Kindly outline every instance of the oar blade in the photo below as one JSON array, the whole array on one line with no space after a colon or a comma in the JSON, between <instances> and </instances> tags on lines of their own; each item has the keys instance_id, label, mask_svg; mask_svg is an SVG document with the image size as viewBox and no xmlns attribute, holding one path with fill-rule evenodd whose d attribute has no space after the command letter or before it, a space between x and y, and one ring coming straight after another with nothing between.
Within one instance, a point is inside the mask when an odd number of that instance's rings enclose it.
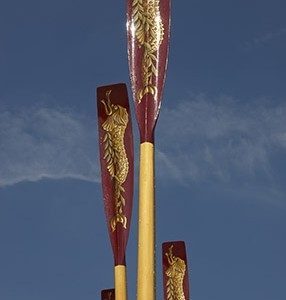
<instances>
[{"instance_id":1,"label":"oar blade","mask_svg":"<svg viewBox=\"0 0 286 300\"><path fill-rule=\"evenodd\" d=\"M162 252L163 274L164 300L176 299L189 300L190 298L189 280L188 271L187 257L185 243L182 241L175 241L171 242L167 242L162 244Z\"/></svg>"},{"instance_id":2,"label":"oar blade","mask_svg":"<svg viewBox=\"0 0 286 300\"><path fill-rule=\"evenodd\" d=\"M105 290L102 290L101 293L101 300L115 300L115 289L109 289Z\"/></svg>"},{"instance_id":3,"label":"oar blade","mask_svg":"<svg viewBox=\"0 0 286 300\"><path fill-rule=\"evenodd\" d=\"M159 112L166 72L169 43L170 27L170 0L151 1L147 0L127 0L127 22L129 67L134 100L137 120L139 127L141 142L153 142L154 138L154 131Z\"/></svg>"},{"instance_id":4,"label":"oar blade","mask_svg":"<svg viewBox=\"0 0 286 300\"><path fill-rule=\"evenodd\" d=\"M108 229L114 255L115 265L125 265L125 253L130 227L133 197L134 159L133 140L130 111L128 98L127 89L125 84L114 84L97 88L97 96L98 118L99 140L101 171L102 184L104 200L104 205Z\"/></svg>"}]
</instances>

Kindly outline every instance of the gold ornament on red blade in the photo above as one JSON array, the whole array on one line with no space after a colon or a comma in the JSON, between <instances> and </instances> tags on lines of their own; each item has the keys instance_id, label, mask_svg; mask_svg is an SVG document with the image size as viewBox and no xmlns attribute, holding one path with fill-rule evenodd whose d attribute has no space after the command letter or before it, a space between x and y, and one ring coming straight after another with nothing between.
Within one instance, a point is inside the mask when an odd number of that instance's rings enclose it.
<instances>
[{"instance_id":1,"label":"gold ornament on red blade","mask_svg":"<svg viewBox=\"0 0 286 300\"><path fill-rule=\"evenodd\" d=\"M101 295L101 300L115 300L115 289L111 289L107 290L102 290Z\"/></svg>"},{"instance_id":2,"label":"gold ornament on red blade","mask_svg":"<svg viewBox=\"0 0 286 300\"><path fill-rule=\"evenodd\" d=\"M186 300L184 293L184 284L183 284L186 271L186 266L185 261L180 258L173 255L173 245L169 248L169 252L164 254L167 256L167 257L169 265L165 273L168 278L166 286L167 292L167 299L170 300Z\"/></svg>"},{"instance_id":3,"label":"gold ornament on red blade","mask_svg":"<svg viewBox=\"0 0 286 300\"><path fill-rule=\"evenodd\" d=\"M128 122L128 114L126 109L119 105L112 104L110 100L110 95L112 90L106 91L106 99L101 101L105 107L105 111L108 117L102 125L102 127L106 133L103 140L104 146L104 159L106 160L108 172L115 182L115 216L111 219L110 224L113 232L115 231L117 223L121 223L126 230L127 227L127 219L123 212L123 208L125 205L125 201L123 194L125 191L123 185L127 177L129 168L129 164L124 144L124 137Z\"/></svg>"},{"instance_id":4,"label":"gold ornament on red blade","mask_svg":"<svg viewBox=\"0 0 286 300\"><path fill-rule=\"evenodd\" d=\"M158 61L157 52L163 40L164 36L164 28L162 20L160 13L159 0L133 0L132 5L132 16L134 20L134 30L136 38L140 48L144 47L143 59L142 64L142 83L143 87L138 91L137 96L137 101L140 103L143 97L148 93L152 94L155 99L157 98L157 87L153 83L153 78L158 76Z\"/></svg>"}]
</instances>

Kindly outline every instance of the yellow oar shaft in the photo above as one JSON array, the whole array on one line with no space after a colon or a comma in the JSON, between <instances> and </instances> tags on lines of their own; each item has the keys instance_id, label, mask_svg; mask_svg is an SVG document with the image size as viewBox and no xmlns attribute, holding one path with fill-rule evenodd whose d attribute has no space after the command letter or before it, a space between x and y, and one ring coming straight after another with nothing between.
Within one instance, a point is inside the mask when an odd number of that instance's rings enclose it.
<instances>
[{"instance_id":1,"label":"yellow oar shaft","mask_svg":"<svg viewBox=\"0 0 286 300\"><path fill-rule=\"evenodd\" d=\"M139 213L138 236L138 258L137 291L137 300L155 300L155 210L154 187L154 145L148 142L144 142L140 146L139 196Z\"/></svg>"},{"instance_id":2,"label":"yellow oar shaft","mask_svg":"<svg viewBox=\"0 0 286 300\"><path fill-rule=\"evenodd\" d=\"M126 273L126 266L122 265L117 265L119 266L115 266L115 273L114 271L115 277L115 299L118 300L127 300L127 292Z\"/></svg>"}]
</instances>

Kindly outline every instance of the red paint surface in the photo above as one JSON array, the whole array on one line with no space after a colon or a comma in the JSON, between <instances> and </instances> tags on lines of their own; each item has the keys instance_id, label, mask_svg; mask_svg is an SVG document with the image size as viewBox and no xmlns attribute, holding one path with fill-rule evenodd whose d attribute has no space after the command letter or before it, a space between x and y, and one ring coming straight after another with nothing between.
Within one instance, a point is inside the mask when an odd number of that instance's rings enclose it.
<instances>
[{"instance_id":1,"label":"red paint surface","mask_svg":"<svg viewBox=\"0 0 286 300\"><path fill-rule=\"evenodd\" d=\"M166 274L167 269L170 267L166 253L169 253L169 249L173 244L172 252L175 257L178 257L184 261L186 265L186 270L183 285L185 299L188 300L190 299L190 294L189 281L188 270L187 257L185 243L182 241L170 241L172 242L167 242L162 244L162 257L163 273L163 277L164 299L168 300L167 299L167 291L166 287L168 279L168 277Z\"/></svg>"},{"instance_id":2,"label":"red paint surface","mask_svg":"<svg viewBox=\"0 0 286 300\"><path fill-rule=\"evenodd\" d=\"M97 88L98 125L99 133L100 161L101 165L102 186L105 212L109 234L114 256L115 265L125 265L125 252L130 229L133 195L134 167L134 157L133 140L131 120L128 97L126 85L124 84L115 84ZM115 187L114 180L110 175L107 169L106 160L103 159L104 155L104 147L103 140L105 132L101 126L108 117L105 112L104 106L101 102L101 100L106 99L106 93L108 90L112 90L110 97L111 103L123 106L127 110L129 117L129 121L125 133L124 143L129 163L129 170L127 178L123 185L125 191L123 194L127 204L123 207L123 211L128 220L126 229L119 223L118 223L114 232L111 231L110 222L115 213L115 202L114 193Z\"/></svg>"},{"instance_id":3,"label":"red paint surface","mask_svg":"<svg viewBox=\"0 0 286 300\"><path fill-rule=\"evenodd\" d=\"M102 290L101 295L101 300L115 300L115 289L110 289L106 290Z\"/></svg>"},{"instance_id":4,"label":"red paint surface","mask_svg":"<svg viewBox=\"0 0 286 300\"><path fill-rule=\"evenodd\" d=\"M170 0L160 0L160 12L164 28L164 38L156 54L157 62L158 76L153 81L153 85L157 86L158 92L157 99L154 99L153 95L149 94L145 95L140 103L136 100L136 95L142 87L142 58L144 50L138 43L135 36L132 33L132 25L134 22L132 18L132 0L127 0L127 24L128 46L128 53L130 76L133 94L133 98L135 103L135 110L140 133L140 142L154 142L154 131L159 113L161 102L166 73L167 61L169 45L170 27Z\"/></svg>"}]
</instances>

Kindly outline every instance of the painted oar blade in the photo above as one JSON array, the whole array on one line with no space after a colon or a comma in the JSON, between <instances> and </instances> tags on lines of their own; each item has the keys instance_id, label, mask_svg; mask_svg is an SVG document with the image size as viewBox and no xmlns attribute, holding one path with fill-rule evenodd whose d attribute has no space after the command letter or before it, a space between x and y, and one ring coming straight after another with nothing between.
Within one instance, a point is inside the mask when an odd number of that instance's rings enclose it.
<instances>
[{"instance_id":1,"label":"painted oar blade","mask_svg":"<svg viewBox=\"0 0 286 300\"><path fill-rule=\"evenodd\" d=\"M162 244L162 251L163 273L164 300L176 299L189 300L190 296L188 270L186 250L185 243L182 241L174 241L172 242L167 242Z\"/></svg>"},{"instance_id":2,"label":"painted oar blade","mask_svg":"<svg viewBox=\"0 0 286 300\"><path fill-rule=\"evenodd\" d=\"M101 300L115 300L115 289L110 289L106 290L102 290L101 293Z\"/></svg>"},{"instance_id":3,"label":"painted oar blade","mask_svg":"<svg viewBox=\"0 0 286 300\"><path fill-rule=\"evenodd\" d=\"M125 84L115 84L97 88L98 123L101 172L102 184L104 200L104 205L108 229L114 255L115 265L125 265L125 253L130 227L133 197L134 163L134 157L132 128L127 89Z\"/></svg>"},{"instance_id":4,"label":"painted oar blade","mask_svg":"<svg viewBox=\"0 0 286 300\"><path fill-rule=\"evenodd\" d=\"M140 137L141 142L153 142L154 138L154 131L159 112L166 72L169 43L170 29L170 0L127 0L127 22L129 67L137 120L139 125Z\"/></svg>"}]
</instances>

